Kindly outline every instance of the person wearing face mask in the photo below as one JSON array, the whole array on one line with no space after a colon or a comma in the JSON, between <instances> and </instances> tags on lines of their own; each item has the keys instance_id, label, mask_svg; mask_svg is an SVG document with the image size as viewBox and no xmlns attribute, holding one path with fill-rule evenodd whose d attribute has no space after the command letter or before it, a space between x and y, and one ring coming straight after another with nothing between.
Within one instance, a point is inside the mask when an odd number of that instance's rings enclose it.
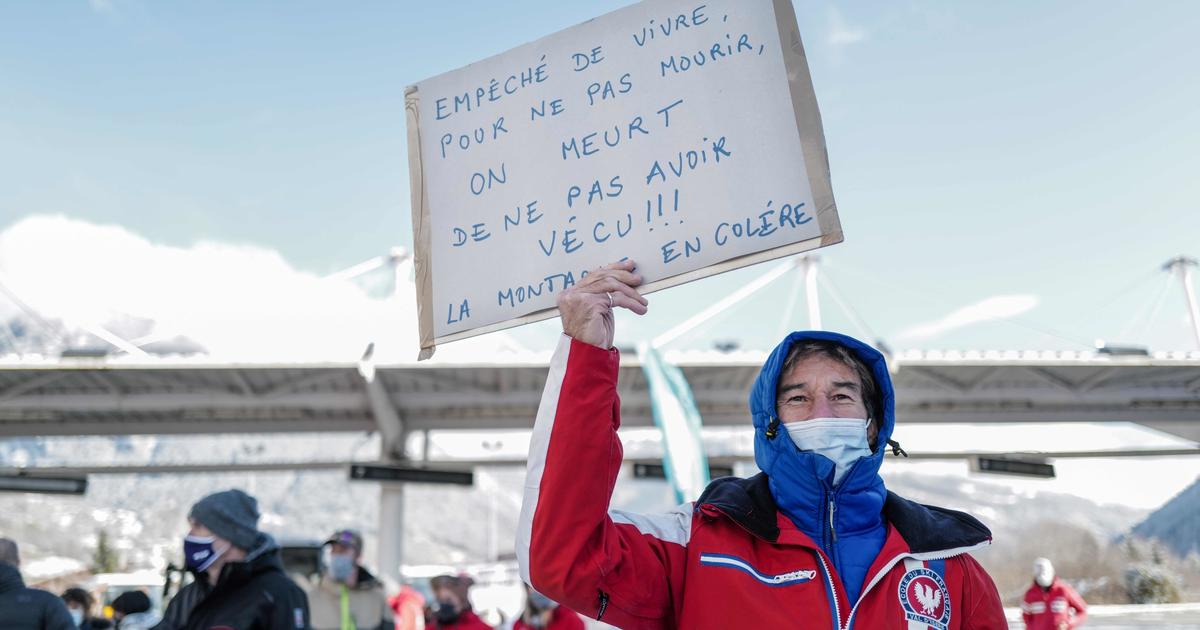
<instances>
[{"instance_id":1,"label":"person wearing face mask","mask_svg":"<svg viewBox=\"0 0 1200 630\"><path fill-rule=\"evenodd\" d=\"M1024 597L1021 606L1022 617L1027 630L1071 630L1081 625L1086 618L1086 601L1069 585L1056 576L1054 567L1048 558L1037 558L1033 566L1034 580Z\"/></svg>"},{"instance_id":2,"label":"person wearing face mask","mask_svg":"<svg viewBox=\"0 0 1200 630\"><path fill-rule=\"evenodd\" d=\"M95 598L85 589L76 586L66 589L61 596L76 627L80 630L101 630L112 625L105 619L98 619L92 616L95 603Z\"/></svg>"},{"instance_id":3,"label":"person wearing face mask","mask_svg":"<svg viewBox=\"0 0 1200 630\"><path fill-rule=\"evenodd\" d=\"M578 614L560 605L544 595L533 589L526 584L525 588L527 596L525 606L520 616L513 624L512 630L584 630L585 626Z\"/></svg>"},{"instance_id":4,"label":"person wearing face mask","mask_svg":"<svg viewBox=\"0 0 1200 630\"><path fill-rule=\"evenodd\" d=\"M194 581L181 589L168 605L157 630L206 630L219 627L234 630L310 630L307 596L284 572L277 543L273 538L257 529L259 514L256 499L237 489L213 493L193 504L188 516L189 531L183 541L185 567L194 575Z\"/></svg>"},{"instance_id":5,"label":"person wearing face mask","mask_svg":"<svg viewBox=\"0 0 1200 630\"><path fill-rule=\"evenodd\" d=\"M532 436L523 506L518 526L517 552L524 580L540 592L588 616L622 628L736 628L752 622L761 628L917 628L943 630L1006 630L1008 626L994 582L969 554L991 544L990 530L968 514L914 503L888 491L879 473L886 451L902 452L891 440L895 422L895 397L885 359L877 350L848 336L822 331L792 332L769 354L751 390L749 403L758 475L714 480L696 500L664 515L645 515L608 510L623 455L618 435L621 408L617 390L620 354L614 347L614 309L621 307L643 315L649 303L636 291L642 280L631 260L597 269L557 296L564 334L553 357Z\"/></svg>"},{"instance_id":6,"label":"person wearing face mask","mask_svg":"<svg viewBox=\"0 0 1200 630\"><path fill-rule=\"evenodd\" d=\"M383 584L366 569L359 564L363 548L363 538L357 531L346 529L335 532L325 543L325 561L321 577L306 588L312 615L313 630L390 630L393 626L393 615L385 594Z\"/></svg>"},{"instance_id":7,"label":"person wearing face mask","mask_svg":"<svg viewBox=\"0 0 1200 630\"><path fill-rule=\"evenodd\" d=\"M469 596L469 589L474 583L473 579L465 575L441 575L430 579L430 586L434 600L432 605L433 621L432 627L436 630L491 630L491 626L488 625L474 613Z\"/></svg>"},{"instance_id":8,"label":"person wearing face mask","mask_svg":"<svg viewBox=\"0 0 1200 630\"><path fill-rule=\"evenodd\" d=\"M74 630L79 626L73 620L63 600L51 593L26 586L19 570L20 562L19 548L15 542L6 538L0 538L0 627L4 630Z\"/></svg>"}]
</instances>

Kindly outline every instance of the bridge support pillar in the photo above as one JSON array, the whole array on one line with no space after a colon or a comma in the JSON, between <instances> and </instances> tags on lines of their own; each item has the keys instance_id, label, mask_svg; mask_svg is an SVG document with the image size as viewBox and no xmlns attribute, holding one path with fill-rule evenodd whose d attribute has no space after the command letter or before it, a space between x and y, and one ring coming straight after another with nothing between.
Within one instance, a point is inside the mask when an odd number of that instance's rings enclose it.
<instances>
[{"instance_id":1,"label":"bridge support pillar","mask_svg":"<svg viewBox=\"0 0 1200 630\"><path fill-rule=\"evenodd\" d=\"M400 567L403 561L404 515L404 483L380 483L378 554L378 569L381 575L399 583L401 579Z\"/></svg>"}]
</instances>

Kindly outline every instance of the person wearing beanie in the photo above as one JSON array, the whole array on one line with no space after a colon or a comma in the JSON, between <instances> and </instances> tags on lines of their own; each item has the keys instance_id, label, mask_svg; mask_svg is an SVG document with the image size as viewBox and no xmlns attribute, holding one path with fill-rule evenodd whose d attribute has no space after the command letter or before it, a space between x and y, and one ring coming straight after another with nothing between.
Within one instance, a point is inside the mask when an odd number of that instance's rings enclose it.
<instances>
[{"instance_id":1,"label":"person wearing beanie","mask_svg":"<svg viewBox=\"0 0 1200 630\"><path fill-rule=\"evenodd\" d=\"M435 601L433 609L434 621L432 627L436 630L492 630L489 626L474 613L468 591L475 581L467 575L441 575L430 579L430 585Z\"/></svg>"},{"instance_id":2,"label":"person wearing beanie","mask_svg":"<svg viewBox=\"0 0 1200 630\"><path fill-rule=\"evenodd\" d=\"M123 592L110 604L117 630L148 630L159 624L160 617L151 612L151 602L149 597L146 593L139 590Z\"/></svg>"},{"instance_id":3,"label":"person wearing beanie","mask_svg":"<svg viewBox=\"0 0 1200 630\"><path fill-rule=\"evenodd\" d=\"M278 545L272 537L258 530L259 510L255 499L241 490L233 489L208 495L195 503L188 514L189 532L183 541L184 565L195 577L195 581L181 589L171 601L158 628L162 630L197 630L225 626L233 630L310 630L309 606L306 595L284 572Z\"/></svg>"},{"instance_id":4,"label":"person wearing beanie","mask_svg":"<svg viewBox=\"0 0 1200 630\"><path fill-rule=\"evenodd\" d=\"M363 550L363 538L359 532L349 529L335 531L325 542L321 576L310 583L306 591L310 602L313 630L393 630L395 625L383 584L360 564Z\"/></svg>"}]
</instances>

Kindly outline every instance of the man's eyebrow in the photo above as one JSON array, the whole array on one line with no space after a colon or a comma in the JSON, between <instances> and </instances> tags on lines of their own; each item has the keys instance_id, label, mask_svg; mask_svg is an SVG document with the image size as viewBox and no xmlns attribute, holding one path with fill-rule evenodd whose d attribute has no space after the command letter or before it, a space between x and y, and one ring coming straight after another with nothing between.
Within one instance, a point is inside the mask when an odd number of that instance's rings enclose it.
<instances>
[{"instance_id":1,"label":"man's eyebrow","mask_svg":"<svg viewBox=\"0 0 1200 630\"><path fill-rule=\"evenodd\" d=\"M792 390L803 389L807 388L807 384L803 382L798 383L794 383L781 386L778 393L781 395Z\"/></svg>"},{"instance_id":2,"label":"man's eyebrow","mask_svg":"<svg viewBox=\"0 0 1200 630\"><path fill-rule=\"evenodd\" d=\"M861 390L860 384L855 381L835 381L831 383L836 388L849 389L856 392ZM802 390L807 388L807 383L801 382L782 385L777 392L781 395L793 390Z\"/></svg>"}]
</instances>

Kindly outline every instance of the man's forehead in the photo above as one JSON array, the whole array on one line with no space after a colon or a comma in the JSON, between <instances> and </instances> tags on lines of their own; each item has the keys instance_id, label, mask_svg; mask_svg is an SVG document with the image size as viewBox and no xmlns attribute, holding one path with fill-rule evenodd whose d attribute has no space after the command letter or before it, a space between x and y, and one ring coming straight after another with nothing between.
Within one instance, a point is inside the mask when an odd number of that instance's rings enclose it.
<instances>
[{"instance_id":1,"label":"man's forehead","mask_svg":"<svg viewBox=\"0 0 1200 630\"><path fill-rule=\"evenodd\" d=\"M839 360L830 357L820 356L807 357L794 365L781 376L780 383L806 383L810 381L823 381L832 380L838 383L851 383L857 386L861 384L861 380L853 367Z\"/></svg>"}]
</instances>

